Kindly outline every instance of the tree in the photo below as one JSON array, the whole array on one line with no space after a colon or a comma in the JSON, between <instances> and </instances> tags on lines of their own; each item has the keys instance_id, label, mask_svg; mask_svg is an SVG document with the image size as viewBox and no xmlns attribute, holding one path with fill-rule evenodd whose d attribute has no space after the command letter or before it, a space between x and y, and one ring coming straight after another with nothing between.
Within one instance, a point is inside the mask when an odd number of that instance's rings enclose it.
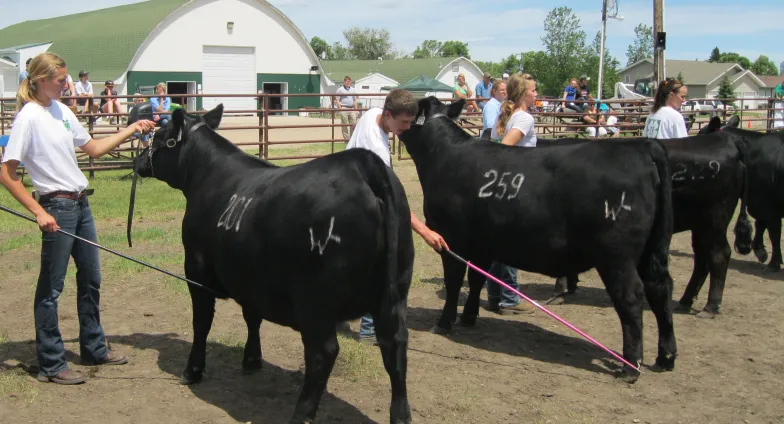
<instances>
[{"instance_id":1,"label":"tree","mask_svg":"<svg viewBox=\"0 0 784 424\"><path fill-rule=\"evenodd\" d=\"M424 40L422 44L415 49L413 53L413 58L418 59L430 58L435 57L441 56L442 43L438 41L434 40Z\"/></svg>"},{"instance_id":2,"label":"tree","mask_svg":"<svg viewBox=\"0 0 784 424\"><path fill-rule=\"evenodd\" d=\"M760 55L753 63L750 68L754 74L759 75L778 75L778 71L775 64L765 55Z\"/></svg>"},{"instance_id":3,"label":"tree","mask_svg":"<svg viewBox=\"0 0 784 424\"><path fill-rule=\"evenodd\" d=\"M354 59L353 55L349 49L345 47L339 42L335 42L332 46L328 47L327 52L327 58L330 60L347 60Z\"/></svg>"},{"instance_id":4,"label":"tree","mask_svg":"<svg viewBox=\"0 0 784 424\"><path fill-rule=\"evenodd\" d=\"M459 41L446 41L442 44L440 52L440 56L445 57L457 57L462 56L470 59L469 49L467 43Z\"/></svg>"},{"instance_id":5,"label":"tree","mask_svg":"<svg viewBox=\"0 0 784 424\"><path fill-rule=\"evenodd\" d=\"M384 29L352 27L342 33L347 41L347 47L354 59L371 60L379 58L389 59L393 58L393 47L390 41L390 34L388 30Z\"/></svg>"},{"instance_id":6,"label":"tree","mask_svg":"<svg viewBox=\"0 0 784 424\"><path fill-rule=\"evenodd\" d=\"M739 54L731 52L721 53L718 63L736 63L745 69L750 69L751 63L748 58L739 55Z\"/></svg>"},{"instance_id":7,"label":"tree","mask_svg":"<svg viewBox=\"0 0 784 424\"><path fill-rule=\"evenodd\" d=\"M627 49L627 66L646 58L651 57L653 53L654 40L653 33L653 28L644 24L638 24L634 30L636 38L633 44L629 45Z\"/></svg>"},{"instance_id":8,"label":"tree","mask_svg":"<svg viewBox=\"0 0 784 424\"><path fill-rule=\"evenodd\" d=\"M314 36L311 40L310 43L311 48L313 49L315 53L319 58L323 57L322 55L326 53L329 48L329 46L327 42L319 37Z\"/></svg>"},{"instance_id":9,"label":"tree","mask_svg":"<svg viewBox=\"0 0 784 424\"><path fill-rule=\"evenodd\" d=\"M681 82L681 83L685 85L686 83L686 82L682 74L683 73L679 71L679 73L677 75L676 79Z\"/></svg>"},{"instance_id":10,"label":"tree","mask_svg":"<svg viewBox=\"0 0 784 424\"><path fill-rule=\"evenodd\" d=\"M722 99L735 99L736 95L732 87L732 85L727 75L725 75L722 80L719 86L717 98Z\"/></svg>"},{"instance_id":11,"label":"tree","mask_svg":"<svg viewBox=\"0 0 784 424\"><path fill-rule=\"evenodd\" d=\"M586 48L585 44L586 34L580 29L579 20L569 7L557 7L550 11L544 22L545 35L541 38L548 56L549 72L545 75L538 76L546 88L545 93L558 96L569 78L576 77L581 68Z\"/></svg>"},{"instance_id":12,"label":"tree","mask_svg":"<svg viewBox=\"0 0 784 424\"><path fill-rule=\"evenodd\" d=\"M714 47L712 51L708 60L708 62L714 63L720 61L721 55L720 51L718 47Z\"/></svg>"}]
</instances>

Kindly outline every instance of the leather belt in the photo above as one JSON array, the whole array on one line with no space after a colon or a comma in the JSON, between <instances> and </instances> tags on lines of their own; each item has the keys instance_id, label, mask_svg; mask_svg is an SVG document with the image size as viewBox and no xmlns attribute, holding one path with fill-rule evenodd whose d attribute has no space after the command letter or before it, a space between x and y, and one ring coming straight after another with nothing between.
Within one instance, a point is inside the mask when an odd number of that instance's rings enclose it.
<instances>
[{"instance_id":1,"label":"leather belt","mask_svg":"<svg viewBox=\"0 0 784 424\"><path fill-rule=\"evenodd\" d=\"M93 193L93 189L88 189L81 191L76 192L64 191L57 191L48 193L40 196L40 202L51 200L53 198L65 198L70 199L76 201L82 200Z\"/></svg>"}]
</instances>

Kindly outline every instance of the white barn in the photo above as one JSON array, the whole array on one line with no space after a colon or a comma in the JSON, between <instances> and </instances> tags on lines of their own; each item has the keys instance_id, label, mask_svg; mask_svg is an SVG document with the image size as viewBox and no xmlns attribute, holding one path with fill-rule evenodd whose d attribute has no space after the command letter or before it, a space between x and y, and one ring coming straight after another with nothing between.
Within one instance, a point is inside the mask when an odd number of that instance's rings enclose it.
<instances>
[{"instance_id":1,"label":"white barn","mask_svg":"<svg viewBox=\"0 0 784 424\"><path fill-rule=\"evenodd\" d=\"M434 78L447 85L452 86L456 85L458 75L465 74L466 83L471 89L474 95L476 95L476 86L483 78L483 71L475 64L470 60L464 57L458 57L445 65ZM449 93L437 93L435 97L444 98L450 98L453 96Z\"/></svg>"},{"instance_id":2,"label":"white barn","mask_svg":"<svg viewBox=\"0 0 784 424\"><path fill-rule=\"evenodd\" d=\"M22 22L0 30L0 48L27 43L49 42L48 49L63 57L74 80L80 70L87 70L96 92L102 90L105 80L114 80L117 92L132 94L136 92L150 93L155 84L164 81L173 100L182 103L185 98L177 98L176 94L254 94L259 92L316 94L312 97L271 98L270 109L285 109L318 106L320 93L333 84L321 72L318 59L302 33L282 12L264 0L152 0L144 2L44 20ZM227 110L248 110L258 108L255 98L224 97L188 99L188 110L210 108L222 102ZM88 31L73 31L74 27L92 29ZM118 16L127 24L117 25ZM93 46L90 50L82 48L86 44Z\"/></svg>"},{"instance_id":3,"label":"white barn","mask_svg":"<svg viewBox=\"0 0 784 424\"><path fill-rule=\"evenodd\" d=\"M395 87L400 85L398 82L380 73L373 73L373 74L366 76L354 81L354 87L359 96L358 101L365 107L383 107L385 98L382 96L367 96L363 97L361 93L380 93L388 91L386 90L382 90L382 87Z\"/></svg>"}]
</instances>

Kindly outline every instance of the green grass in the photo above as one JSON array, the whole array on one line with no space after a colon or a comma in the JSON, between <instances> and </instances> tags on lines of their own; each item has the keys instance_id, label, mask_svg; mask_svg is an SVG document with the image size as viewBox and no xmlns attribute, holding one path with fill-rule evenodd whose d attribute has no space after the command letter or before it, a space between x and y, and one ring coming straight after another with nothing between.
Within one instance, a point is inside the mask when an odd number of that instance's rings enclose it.
<instances>
[{"instance_id":1,"label":"green grass","mask_svg":"<svg viewBox=\"0 0 784 424\"><path fill-rule=\"evenodd\" d=\"M30 381L28 373L23 368L2 368L0 371L0 397L12 396L16 398L21 399L28 403L32 403L36 399L40 392L38 385ZM10 342L8 332L4 329L0 329L0 352L4 352L3 344Z\"/></svg>"},{"instance_id":2,"label":"green grass","mask_svg":"<svg viewBox=\"0 0 784 424\"><path fill-rule=\"evenodd\" d=\"M377 380L383 375L386 375L383 364L379 348L376 346L365 345L354 339L338 333L338 340L340 348L340 352L334 366L333 375L341 377L353 382L355 382L366 379Z\"/></svg>"}]
</instances>

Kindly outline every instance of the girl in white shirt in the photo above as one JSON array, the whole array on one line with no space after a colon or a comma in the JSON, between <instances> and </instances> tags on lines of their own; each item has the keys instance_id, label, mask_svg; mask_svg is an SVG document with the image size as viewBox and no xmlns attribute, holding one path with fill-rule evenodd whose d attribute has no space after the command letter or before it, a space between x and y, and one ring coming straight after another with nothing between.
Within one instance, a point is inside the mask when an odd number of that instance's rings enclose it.
<instances>
[{"instance_id":1,"label":"girl in white shirt","mask_svg":"<svg viewBox=\"0 0 784 424\"><path fill-rule=\"evenodd\" d=\"M85 192L88 183L83 173L78 167L74 148L79 148L94 158L104 155L125 141L135 132L146 133L156 125L151 121L139 121L118 133L98 140L93 139L81 125L71 110L59 101L61 94L67 83L67 69L63 60L55 54L43 53L34 58L30 64L28 76L20 83L17 95L18 110L0 168L0 181L19 203L34 215L42 233L41 265L34 302L34 319L36 335L36 347L40 381L62 384L79 384L87 379L81 372L70 370L65 358L65 351L58 325L58 298L63 289L69 258L73 256L77 271L77 305L79 324L80 357L83 364L104 365L121 365L127 363L127 358L108 349L99 315L99 297L101 278L98 248L56 232L59 228L90 241L98 242L94 221ZM41 196L38 202L28 193L16 174L16 169L23 161L35 188Z\"/></svg>"},{"instance_id":2,"label":"girl in white shirt","mask_svg":"<svg viewBox=\"0 0 784 424\"><path fill-rule=\"evenodd\" d=\"M514 74L507 80L507 100L502 102L500 115L492 130L491 139L498 141L509 146L535 147L537 143L534 117L526 111L535 105L537 93L535 80L528 74ZM522 302L518 294L489 280L487 286L489 309L504 314L534 313L535 308L526 302ZM513 288L519 291L519 285L517 281L517 269L494 261L489 271L494 276Z\"/></svg>"},{"instance_id":3,"label":"girl in white shirt","mask_svg":"<svg viewBox=\"0 0 784 424\"><path fill-rule=\"evenodd\" d=\"M680 138L688 136L688 132L684 118L679 111L686 98L688 91L687 87L680 81L669 77L668 79L660 83L655 95L654 102L651 113L646 120L645 128L643 133L644 137L650 138L661 139Z\"/></svg>"},{"instance_id":4,"label":"girl in white shirt","mask_svg":"<svg viewBox=\"0 0 784 424\"><path fill-rule=\"evenodd\" d=\"M498 140L503 144L512 146L535 147L537 142L536 132L534 127L535 121L532 115L527 112L535 104L537 93L535 80L528 74L514 74L507 82L507 100L501 105L501 112L491 134L491 139Z\"/></svg>"}]
</instances>

